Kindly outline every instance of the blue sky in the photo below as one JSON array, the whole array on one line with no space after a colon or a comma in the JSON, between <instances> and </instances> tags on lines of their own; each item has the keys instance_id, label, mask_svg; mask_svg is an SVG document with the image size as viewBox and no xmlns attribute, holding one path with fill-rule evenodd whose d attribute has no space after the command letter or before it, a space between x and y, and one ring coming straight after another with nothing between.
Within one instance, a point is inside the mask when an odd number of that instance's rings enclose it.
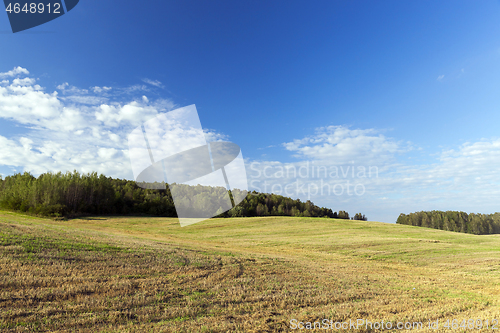
<instances>
[{"instance_id":1,"label":"blue sky","mask_svg":"<svg viewBox=\"0 0 500 333\"><path fill-rule=\"evenodd\" d=\"M5 176L20 171L95 170L114 177L131 178L130 163L126 157L126 131L155 114L195 103L204 128L210 129L213 138L231 140L239 145L247 162L247 173L255 188L262 188L264 179L251 169L284 166L299 168L307 163L339 168L376 166L379 170L377 178L350 177L350 182L364 186L364 195L315 195L306 191L291 195L339 210L364 213L371 219L393 223L401 212L436 209L491 213L497 211L499 174L495 169L500 161L498 125L500 118L500 1L386 1L382 2L328 1L150 1L146 3L82 0L70 13L44 25L16 34L11 33L6 13L0 16L0 83L0 142L0 173ZM112 126L104 120L103 105L113 107L118 125ZM270 178L269 183L285 186L296 179ZM343 185L349 178L340 176L323 180ZM322 180L311 176L305 181L315 184ZM135 113L128 119L123 112L132 108Z\"/></svg>"}]
</instances>

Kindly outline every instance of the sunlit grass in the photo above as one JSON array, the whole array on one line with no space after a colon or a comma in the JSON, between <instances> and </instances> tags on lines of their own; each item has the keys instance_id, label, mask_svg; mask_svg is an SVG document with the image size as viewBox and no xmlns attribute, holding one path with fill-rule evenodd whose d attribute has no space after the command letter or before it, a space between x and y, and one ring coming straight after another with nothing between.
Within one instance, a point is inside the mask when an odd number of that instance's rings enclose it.
<instances>
[{"instance_id":1,"label":"sunlit grass","mask_svg":"<svg viewBox=\"0 0 500 333\"><path fill-rule=\"evenodd\" d=\"M363 319L401 321L421 321L472 318L499 319L500 269L500 235L477 236L409 226L359 221L282 217L215 219L181 228L176 219L136 217L100 217L58 221L0 212L0 330L14 329L18 331L73 330L117 332L129 331L210 332L240 331L244 332L289 331L290 320L311 321L327 318L336 321Z\"/></svg>"}]
</instances>

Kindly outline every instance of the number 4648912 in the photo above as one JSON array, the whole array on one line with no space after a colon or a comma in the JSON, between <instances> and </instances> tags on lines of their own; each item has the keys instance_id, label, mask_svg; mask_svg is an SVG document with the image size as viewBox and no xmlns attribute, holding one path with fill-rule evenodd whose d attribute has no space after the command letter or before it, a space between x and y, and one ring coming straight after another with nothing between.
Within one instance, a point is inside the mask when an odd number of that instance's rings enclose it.
<instances>
[{"instance_id":1,"label":"number 4648912","mask_svg":"<svg viewBox=\"0 0 500 333\"><path fill-rule=\"evenodd\" d=\"M485 328L487 329L498 330L498 326L499 322L497 319L488 320L488 319L484 320L480 319L475 320L473 319L467 319L469 320L464 319L460 322L457 318L450 321L449 318L443 326L444 328L455 330L460 328L465 330L468 329L481 329Z\"/></svg>"},{"instance_id":2,"label":"number 4648912","mask_svg":"<svg viewBox=\"0 0 500 333\"><path fill-rule=\"evenodd\" d=\"M21 9L21 5L18 3L9 3L7 7L6 6L6 10L9 14L14 13L16 14L21 12L34 14L37 13L44 13L46 10L48 14L49 13L60 14L61 7L61 3L57 3L51 4L49 3L46 5L42 3L26 3Z\"/></svg>"}]
</instances>

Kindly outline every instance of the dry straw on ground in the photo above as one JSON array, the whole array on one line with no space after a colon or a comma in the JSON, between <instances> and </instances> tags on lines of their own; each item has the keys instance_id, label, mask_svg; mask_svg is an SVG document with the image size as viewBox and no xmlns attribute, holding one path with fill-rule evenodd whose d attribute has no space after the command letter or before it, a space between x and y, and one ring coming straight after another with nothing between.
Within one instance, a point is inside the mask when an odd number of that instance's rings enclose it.
<instances>
[{"instance_id":1,"label":"dry straw on ground","mask_svg":"<svg viewBox=\"0 0 500 333\"><path fill-rule=\"evenodd\" d=\"M450 332L442 326L447 319L500 319L498 307L500 255L498 236L474 236L420 228L365 222L299 218L251 218L215 220L180 229L173 219L123 218L102 218L62 221L39 219L8 213L0 213L0 330L7 332L59 331L104 332L289 332L291 319L314 322L326 318L336 321L363 319L375 321L440 321L442 329L434 332ZM364 332L377 330L360 329L351 331Z\"/></svg>"}]
</instances>

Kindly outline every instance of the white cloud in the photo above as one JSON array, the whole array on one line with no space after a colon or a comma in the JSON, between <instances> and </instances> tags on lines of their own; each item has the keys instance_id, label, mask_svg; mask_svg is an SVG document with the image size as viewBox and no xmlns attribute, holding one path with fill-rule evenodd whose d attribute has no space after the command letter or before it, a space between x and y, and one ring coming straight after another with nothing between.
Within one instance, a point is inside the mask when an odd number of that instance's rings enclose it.
<instances>
[{"instance_id":1,"label":"white cloud","mask_svg":"<svg viewBox=\"0 0 500 333\"><path fill-rule=\"evenodd\" d=\"M247 161L247 173L250 189L265 192L271 192L304 200L311 200L316 204L323 206L330 207L334 210L347 210L352 213L361 212L367 214L372 218L380 217L379 205L388 200L381 200L385 195L380 195L379 188L384 185L387 191L394 189L398 184L388 185L385 176L399 166L398 156L412 150L412 143L403 143L382 135L378 129L353 129L343 126L329 126L316 129L313 135L282 144L285 149L293 154L297 161L292 162L270 161ZM392 221L383 216L383 221Z\"/></svg>"},{"instance_id":2,"label":"white cloud","mask_svg":"<svg viewBox=\"0 0 500 333\"><path fill-rule=\"evenodd\" d=\"M0 78L13 77L23 74L25 75L29 75L29 71L27 69L17 66L19 67L16 67L12 70L7 72L1 73L0 74Z\"/></svg>"},{"instance_id":3,"label":"white cloud","mask_svg":"<svg viewBox=\"0 0 500 333\"><path fill-rule=\"evenodd\" d=\"M96 119L105 126L112 127L117 127L125 122L131 125L137 126L141 124L145 121L157 115L158 111L154 106L146 105L136 101L134 101L124 105L110 105L104 104L100 105L95 115Z\"/></svg>"},{"instance_id":4,"label":"white cloud","mask_svg":"<svg viewBox=\"0 0 500 333\"><path fill-rule=\"evenodd\" d=\"M128 94L129 94L140 91L149 91L148 87L144 85L133 85L123 89L124 92Z\"/></svg>"},{"instance_id":5,"label":"white cloud","mask_svg":"<svg viewBox=\"0 0 500 333\"><path fill-rule=\"evenodd\" d=\"M216 132L215 130L209 129L203 129L204 134L207 142L208 142L229 141L229 137L227 135L220 133Z\"/></svg>"},{"instance_id":6,"label":"white cloud","mask_svg":"<svg viewBox=\"0 0 500 333\"><path fill-rule=\"evenodd\" d=\"M64 95L65 94L79 94L79 95L83 94L87 94L90 92L86 89L80 89L76 87L71 85L67 82L64 83L59 85L56 88L62 91Z\"/></svg>"},{"instance_id":7,"label":"white cloud","mask_svg":"<svg viewBox=\"0 0 500 333\"><path fill-rule=\"evenodd\" d=\"M143 79L142 80L142 81L148 84L158 87L163 87L163 86L161 82L157 80L153 80L145 78Z\"/></svg>"},{"instance_id":8,"label":"white cloud","mask_svg":"<svg viewBox=\"0 0 500 333\"><path fill-rule=\"evenodd\" d=\"M95 86L90 88L94 93L100 93L109 91L113 88L104 86L102 87Z\"/></svg>"},{"instance_id":9,"label":"white cloud","mask_svg":"<svg viewBox=\"0 0 500 333\"><path fill-rule=\"evenodd\" d=\"M63 83L57 86L56 88L60 90L63 90L70 85L68 84L70 83L66 82L64 83Z\"/></svg>"},{"instance_id":10,"label":"white cloud","mask_svg":"<svg viewBox=\"0 0 500 333\"><path fill-rule=\"evenodd\" d=\"M316 204L332 208L364 213L371 219L393 222L399 213L419 210L446 209L489 213L497 210L500 191L500 145L500 139L489 139L466 143L451 150L442 151L433 162L421 165L402 163L400 158L412 150L412 145L384 135L377 129L353 129L343 126L319 127L312 135L285 143L281 146L296 159L291 162L277 161L247 161L247 172L251 188L269 192L273 191L288 196L310 199ZM173 109L177 106L169 99L152 100L142 96L143 86L135 86L136 97L132 98L122 92L131 92L130 88L97 89L83 90L63 83L58 89L67 93L50 92L35 83L36 79L27 77L0 81L0 119L7 119L29 130L24 133L13 137L0 136L0 165L31 172L36 175L48 171L71 171L75 169L85 173L95 171L114 177L132 179L132 171L128 154L127 137L131 130L159 113ZM211 130L204 130L207 141L227 141L228 137ZM341 195L317 192L323 184L324 189L343 186L345 191ZM291 172L287 175L286 170L295 170L297 176ZM358 190L359 196L354 193L356 184ZM365 176L359 169L365 168ZM17 69L18 74L27 73ZM350 185L350 195L346 190Z\"/></svg>"},{"instance_id":11,"label":"white cloud","mask_svg":"<svg viewBox=\"0 0 500 333\"><path fill-rule=\"evenodd\" d=\"M98 156L99 156L104 159L108 159L109 160L114 158L118 152L118 150L114 148L99 148L97 151Z\"/></svg>"},{"instance_id":12,"label":"white cloud","mask_svg":"<svg viewBox=\"0 0 500 333\"><path fill-rule=\"evenodd\" d=\"M25 80L21 86L20 82L15 82L5 87L0 87L0 108L1 112L0 117L10 119L18 122L22 124L41 125L47 120L57 116L61 113L63 107L56 94L48 94L41 91L35 86L29 85L35 80Z\"/></svg>"},{"instance_id":13,"label":"white cloud","mask_svg":"<svg viewBox=\"0 0 500 333\"><path fill-rule=\"evenodd\" d=\"M107 100L103 98L98 96L82 96L72 95L74 96L70 96L62 97L61 100L69 101L78 104L82 104L95 105L100 104L106 101Z\"/></svg>"},{"instance_id":14,"label":"white cloud","mask_svg":"<svg viewBox=\"0 0 500 333\"><path fill-rule=\"evenodd\" d=\"M63 97L60 97L61 100L68 101L78 104L82 104L95 105L100 104L107 101L107 97L89 95L89 89L81 89L71 85L67 82L57 85L56 89L62 91ZM107 87L99 87L95 86L90 88L91 91L97 94L103 92L111 90L111 88Z\"/></svg>"},{"instance_id":15,"label":"white cloud","mask_svg":"<svg viewBox=\"0 0 500 333\"><path fill-rule=\"evenodd\" d=\"M282 144L289 151L293 152L295 157L303 159L325 161L339 165L349 163L352 161L366 165L379 165L393 159L395 154L404 152L410 150L411 148L393 140L387 138L373 129L368 129L364 130L358 129L352 130L343 126L329 126L316 129L316 133L312 136Z\"/></svg>"},{"instance_id":16,"label":"white cloud","mask_svg":"<svg viewBox=\"0 0 500 333\"><path fill-rule=\"evenodd\" d=\"M439 75L437 78L438 81L442 81L440 80L444 79L445 75Z\"/></svg>"},{"instance_id":17,"label":"white cloud","mask_svg":"<svg viewBox=\"0 0 500 333\"><path fill-rule=\"evenodd\" d=\"M33 141L31 139L23 137L21 137L19 141L25 150L30 150L32 147Z\"/></svg>"},{"instance_id":18,"label":"white cloud","mask_svg":"<svg viewBox=\"0 0 500 333\"><path fill-rule=\"evenodd\" d=\"M30 86L35 84L36 80L31 78L27 78L19 79L21 78L17 78L13 80L12 85L15 86ZM36 90L38 90L37 88Z\"/></svg>"},{"instance_id":19,"label":"white cloud","mask_svg":"<svg viewBox=\"0 0 500 333\"><path fill-rule=\"evenodd\" d=\"M75 169L84 172L96 171L108 176L132 179L132 171L128 155L127 136L133 128L161 112L169 111L177 105L167 99L150 100L146 98L132 99L127 95L128 101L123 101L122 92L141 91L143 86L113 89L109 87L93 87L89 90L75 87L66 82L58 86L55 92L45 92L43 87L36 84L34 78L26 77L0 81L0 120L7 119L26 128L28 132L12 137L0 136L0 165L9 166L14 169L28 171L36 175L48 171L71 171ZM2 75L7 77L30 73L23 69L15 69ZM102 92L109 93L116 90L116 94L103 97Z\"/></svg>"},{"instance_id":20,"label":"white cloud","mask_svg":"<svg viewBox=\"0 0 500 333\"><path fill-rule=\"evenodd\" d=\"M400 162L405 154L412 150L410 143L402 143L379 134L376 129L351 129L341 126L319 128L314 135L282 145L299 160L294 162L268 161L247 161L247 173L250 188L258 191L271 192L304 200L310 200L319 205L330 207L334 210L346 210L352 213L359 212L365 213L371 219L388 222L394 222L400 213L424 210L457 210L490 213L499 210L497 200L500 195L500 169L494 167L500 164L500 139L492 139L471 143L466 143L453 150L442 151L434 162L416 165Z\"/></svg>"}]
</instances>

